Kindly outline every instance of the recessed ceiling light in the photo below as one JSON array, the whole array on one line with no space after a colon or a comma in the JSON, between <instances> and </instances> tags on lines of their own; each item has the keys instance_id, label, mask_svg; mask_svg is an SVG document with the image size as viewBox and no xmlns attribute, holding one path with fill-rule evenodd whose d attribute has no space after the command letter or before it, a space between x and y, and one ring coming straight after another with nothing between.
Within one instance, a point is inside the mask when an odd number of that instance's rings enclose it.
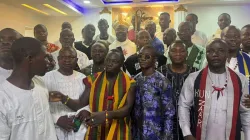
<instances>
[{"instance_id":1,"label":"recessed ceiling light","mask_svg":"<svg viewBox=\"0 0 250 140\"><path fill-rule=\"evenodd\" d=\"M49 15L49 14L38 9L31 6L27 4L20 4L23 6L30 9L43 14L48 15Z\"/></svg>"},{"instance_id":2,"label":"recessed ceiling light","mask_svg":"<svg viewBox=\"0 0 250 140\"><path fill-rule=\"evenodd\" d=\"M89 4L91 2L87 0L86 0L82 2L86 3L84 4Z\"/></svg>"},{"instance_id":3,"label":"recessed ceiling light","mask_svg":"<svg viewBox=\"0 0 250 140\"><path fill-rule=\"evenodd\" d=\"M48 4L42 4L45 6L55 11L64 15L66 15L68 14L64 12Z\"/></svg>"}]
</instances>

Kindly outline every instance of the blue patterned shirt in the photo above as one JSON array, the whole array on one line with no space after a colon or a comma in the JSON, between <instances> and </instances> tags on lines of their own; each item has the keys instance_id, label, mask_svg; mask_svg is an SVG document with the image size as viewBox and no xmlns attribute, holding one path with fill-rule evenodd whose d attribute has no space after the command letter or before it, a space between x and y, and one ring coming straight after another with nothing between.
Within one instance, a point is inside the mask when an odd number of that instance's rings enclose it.
<instances>
[{"instance_id":1,"label":"blue patterned shirt","mask_svg":"<svg viewBox=\"0 0 250 140\"><path fill-rule=\"evenodd\" d=\"M163 55L164 53L164 46L162 42L163 41L161 41L156 37L155 37L152 42L152 46L156 49L158 53Z\"/></svg>"},{"instance_id":2,"label":"blue patterned shirt","mask_svg":"<svg viewBox=\"0 0 250 140\"><path fill-rule=\"evenodd\" d=\"M136 83L136 97L135 102L134 109L132 113L132 132L134 140L172 140L173 138L172 132L173 126L173 118L175 111L172 101L171 89L172 90L171 86L165 77L160 73L156 71L155 73L150 76L144 77L141 72L135 77Z\"/></svg>"}]
</instances>

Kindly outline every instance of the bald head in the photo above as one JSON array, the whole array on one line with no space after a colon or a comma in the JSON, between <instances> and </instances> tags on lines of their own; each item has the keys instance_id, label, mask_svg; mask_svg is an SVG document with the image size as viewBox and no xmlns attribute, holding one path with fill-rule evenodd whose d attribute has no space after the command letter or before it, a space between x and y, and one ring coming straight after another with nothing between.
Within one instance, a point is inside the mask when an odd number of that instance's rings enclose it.
<instances>
[{"instance_id":1,"label":"bald head","mask_svg":"<svg viewBox=\"0 0 250 140\"><path fill-rule=\"evenodd\" d=\"M72 27L70 23L68 22L64 22L62 25L61 30L68 29L72 31Z\"/></svg>"},{"instance_id":2,"label":"bald head","mask_svg":"<svg viewBox=\"0 0 250 140\"><path fill-rule=\"evenodd\" d=\"M147 22L145 26L145 31L146 29L149 33L152 39L153 38L154 38L156 30L156 24L152 21L148 21L150 22Z\"/></svg>"},{"instance_id":3,"label":"bald head","mask_svg":"<svg viewBox=\"0 0 250 140\"><path fill-rule=\"evenodd\" d=\"M218 18L218 23L217 21L219 28L220 26L221 31L222 30L231 24L231 16L227 13L222 13Z\"/></svg>"},{"instance_id":4,"label":"bald head","mask_svg":"<svg viewBox=\"0 0 250 140\"><path fill-rule=\"evenodd\" d=\"M65 29L61 31L60 36L60 40L59 38L61 45L62 43L62 47L72 47L75 40L73 32L69 29Z\"/></svg>"},{"instance_id":5,"label":"bald head","mask_svg":"<svg viewBox=\"0 0 250 140\"><path fill-rule=\"evenodd\" d=\"M169 28L165 30L163 34L163 40L164 44L167 44L165 45L170 46L176 39L177 35L176 34L176 30L172 28Z\"/></svg>"}]
</instances>

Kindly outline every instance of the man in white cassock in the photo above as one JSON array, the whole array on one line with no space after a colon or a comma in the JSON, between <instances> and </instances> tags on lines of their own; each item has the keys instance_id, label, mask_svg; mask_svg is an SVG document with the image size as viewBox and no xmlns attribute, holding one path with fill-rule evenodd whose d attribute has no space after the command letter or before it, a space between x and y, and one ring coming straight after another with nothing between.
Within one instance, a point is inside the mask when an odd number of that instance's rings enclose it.
<instances>
[{"instance_id":1,"label":"man in white cassock","mask_svg":"<svg viewBox=\"0 0 250 140\"><path fill-rule=\"evenodd\" d=\"M124 25L119 25L115 28L116 36L116 40L109 46L109 50L115 49L119 47L122 49L125 59L127 59L127 58L135 53L136 53L136 45L131 41L127 38L128 32L128 27L127 27Z\"/></svg>"},{"instance_id":2,"label":"man in white cassock","mask_svg":"<svg viewBox=\"0 0 250 140\"><path fill-rule=\"evenodd\" d=\"M73 32L69 29L65 29L61 31L60 35L60 39L59 39L62 46L62 48L67 47L71 47L75 49L75 47L73 45L75 40ZM78 59L76 67L73 69L79 71L84 68L87 67L90 63L90 62L86 54L80 51L76 50L77 54L77 57ZM52 55L56 63L55 69L56 68L57 70L59 67L57 59L60 50L58 50L54 52L53 51Z\"/></svg>"},{"instance_id":3,"label":"man in white cassock","mask_svg":"<svg viewBox=\"0 0 250 140\"><path fill-rule=\"evenodd\" d=\"M208 66L200 71L190 74L186 80L183 86L179 100L179 122L185 139L190 140L241 140L241 128L243 129L245 140L250 140L250 109L243 106L244 98L249 94L248 85L248 81L245 76L239 73L235 73L232 69L226 67L226 61L228 57L228 47L227 43L220 39L216 39L208 44L206 54Z\"/></svg>"},{"instance_id":4,"label":"man in white cassock","mask_svg":"<svg viewBox=\"0 0 250 140\"><path fill-rule=\"evenodd\" d=\"M47 70L48 60L47 54L44 46L37 40L33 38L28 37L24 37L17 40L13 43L11 48L11 52L13 56L13 66L14 66L12 74L5 80L0 84L0 139L3 140L57 140L51 114L50 113L48 99L48 91L45 86L37 76L44 76Z\"/></svg>"},{"instance_id":5,"label":"man in white cassock","mask_svg":"<svg viewBox=\"0 0 250 140\"><path fill-rule=\"evenodd\" d=\"M59 68L58 70L54 70L49 72L42 78L46 86L51 93L49 94L53 94L53 91L57 91L72 99L78 99L84 91L85 87L82 81L85 76L85 75L76 71L74 71L74 69L77 63L77 54L75 49L71 47L65 47L67 48L62 48L59 53L58 60ZM70 116L76 111L74 111L66 106L68 99L66 98L67 99L61 102L50 102L50 109L55 126L57 136L59 140L74 140L79 139L78 133L81 133L81 140L83 140L85 132L80 132L80 129L77 133L73 132L74 127L75 127L73 123L74 116Z\"/></svg>"},{"instance_id":6,"label":"man in white cassock","mask_svg":"<svg viewBox=\"0 0 250 140\"><path fill-rule=\"evenodd\" d=\"M11 52L11 46L14 41L22 37L22 35L13 29L9 28L5 28L0 31L0 83L2 83L8 77L11 75L13 67L13 58Z\"/></svg>"}]
</instances>

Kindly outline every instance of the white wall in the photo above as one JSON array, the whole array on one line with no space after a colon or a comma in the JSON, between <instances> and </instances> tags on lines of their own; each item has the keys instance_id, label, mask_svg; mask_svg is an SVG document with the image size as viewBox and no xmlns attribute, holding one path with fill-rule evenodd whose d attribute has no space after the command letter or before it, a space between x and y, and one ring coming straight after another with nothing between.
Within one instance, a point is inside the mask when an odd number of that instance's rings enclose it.
<instances>
[{"instance_id":1,"label":"white wall","mask_svg":"<svg viewBox=\"0 0 250 140\"><path fill-rule=\"evenodd\" d=\"M1 3L0 4L0 8L1 10L0 15L1 19L0 24L0 30L4 28L13 28L19 32L24 35L28 33L28 36L33 36L33 31L32 29L35 25L40 24L44 24L48 29L49 36L48 37L48 41L53 43L59 39L59 37L61 29L61 24L66 21L70 22L72 25L73 31L75 35L75 39L78 40L82 40L81 30L85 25L90 23L95 25L96 29L96 35L100 33L97 27L97 24L100 18L100 14L99 13L102 9L103 8L98 8L86 10L84 14L84 15L76 17L69 17L71 16L64 17L62 16L58 17L44 16L40 14L33 11L26 10L8 5ZM110 28L112 28L111 24L111 20L109 20ZM30 28L29 29L28 31L24 29L28 29L26 27Z\"/></svg>"},{"instance_id":2,"label":"white wall","mask_svg":"<svg viewBox=\"0 0 250 140\"><path fill-rule=\"evenodd\" d=\"M0 17L1 15L0 29L8 27L13 28L23 34L25 33L25 27L27 26L33 28L37 24L41 23L47 26L49 34L48 38L49 42L54 42L58 40L61 29L61 25L65 20L71 23L73 27L73 31L75 35L76 40L81 40L82 38L81 31L84 26L89 23L93 24L96 28L96 35L100 33L97 27L98 22L100 18L108 18L107 16L103 16L98 13L104 8L97 8L89 9L85 11L84 15L77 17L58 17L42 16L41 14L30 11L24 10L23 9L11 6L0 3L0 10L1 8ZM188 12L197 14L199 18L199 22L196 28L204 32L209 36L210 36L218 29L217 20L218 17L221 13L226 12L230 14L232 19L232 25L235 25L240 28L245 25L250 23L250 19L249 15L250 11L250 5L237 5L233 6L227 5L196 5L192 6L188 6ZM110 26L109 33L113 32L112 31L112 23L111 18L108 21Z\"/></svg>"},{"instance_id":3,"label":"white wall","mask_svg":"<svg viewBox=\"0 0 250 140\"><path fill-rule=\"evenodd\" d=\"M96 30L95 36L96 35L98 35L100 33L98 28L97 26L100 19L100 18L104 18L107 19L110 26L109 31L110 34L112 30L112 23L111 14L110 17L106 15L104 16L99 14L100 10L101 12L103 8L94 8L92 9L86 9L85 12L82 16L76 17L50 17L47 19L46 20L45 25L47 26L49 33L48 40L51 42L57 41L59 38L60 33L61 29L61 24L65 21L67 21L71 23L75 37L76 41L82 40L82 36L81 31L84 26L88 24L92 24L95 26Z\"/></svg>"},{"instance_id":4,"label":"white wall","mask_svg":"<svg viewBox=\"0 0 250 140\"><path fill-rule=\"evenodd\" d=\"M32 27L37 24L40 23L42 23L46 18L46 16L42 16L33 12L27 12L27 11L20 8L15 7L0 3L0 11L1 9L0 15L1 19L0 24L0 30L4 28L13 28L19 32L24 35L25 33L25 27Z\"/></svg>"},{"instance_id":5,"label":"white wall","mask_svg":"<svg viewBox=\"0 0 250 140\"><path fill-rule=\"evenodd\" d=\"M249 24L250 24L250 15L249 17L250 11L250 5L237 5L233 6L227 5L206 5L204 6L188 6L188 12L190 13L194 13L198 16L199 20L199 22L197 26L197 29L202 31L206 33L209 37L219 28L217 24L218 18L218 16L222 13L227 13L231 15L231 19L232 21L231 25L234 25L241 29L244 25Z\"/></svg>"}]
</instances>

